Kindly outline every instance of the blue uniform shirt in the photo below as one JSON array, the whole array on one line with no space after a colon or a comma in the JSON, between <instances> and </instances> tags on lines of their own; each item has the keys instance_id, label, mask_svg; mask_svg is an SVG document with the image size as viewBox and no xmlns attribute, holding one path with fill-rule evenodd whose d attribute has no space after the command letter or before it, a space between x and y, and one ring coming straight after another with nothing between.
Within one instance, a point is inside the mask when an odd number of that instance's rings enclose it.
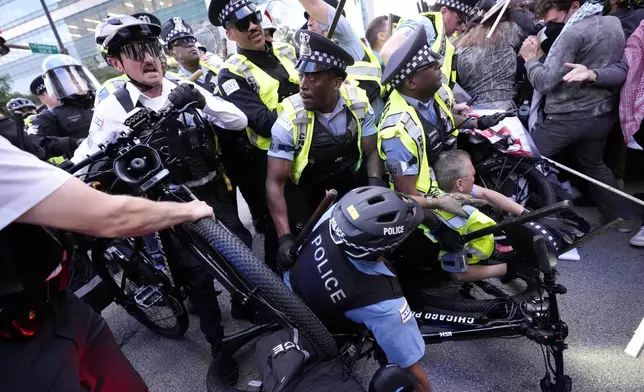
<instances>
[{"instance_id":1,"label":"blue uniform shirt","mask_svg":"<svg viewBox=\"0 0 644 392\"><path fill-rule=\"evenodd\" d=\"M346 311L345 316L356 323L363 324L372 332L376 340L387 356L389 362L397 364L402 368L406 368L418 362L425 355L425 344L416 321L406 300L404 297L396 299L383 301L375 304ZM395 276L384 263L358 260L349 259L359 272L370 275L378 275ZM323 222L330 218L334 206L331 206L323 215L315 226L314 231ZM290 288L290 281L288 271L284 276L284 281Z\"/></svg>"},{"instance_id":2,"label":"blue uniform shirt","mask_svg":"<svg viewBox=\"0 0 644 392\"><path fill-rule=\"evenodd\" d=\"M419 14L411 18L403 20L397 27L396 32L401 32L404 36L406 38L414 31L420 26L424 26L427 37L427 44L431 47L436 39L436 34L434 26L432 22L428 17L419 15Z\"/></svg>"},{"instance_id":3,"label":"blue uniform shirt","mask_svg":"<svg viewBox=\"0 0 644 392\"><path fill-rule=\"evenodd\" d=\"M365 56L364 49L358 36L347 19L343 16L341 16L336 27L333 37L333 40L353 57L355 61L362 61ZM328 21L331 22L334 18L336 13L336 9L326 3L328 11ZM318 22L321 28L326 32L330 26Z\"/></svg>"},{"instance_id":4,"label":"blue uniform shirt","mask_svg":"<svg viewBox=\"0 0 644 392\"><path fill-rule=\"evenodd\" d=\"M382 141L382 147L386 156L386 162L388 170L392 175L399 176L410 176L419 174L419 162L411 163L414 158L413 154L407 149L399 138L395 138L387 139ZM419 115L432 124L436 124L437 120L437 114L434 105L433 97L429 102L425 103L413 98L401 94L404 99L412 106L417 109Z\"/></svg>"},{"instance_id":5,"label":"blue uniform shirt","mask_svg":"<svg viewBox=\"0 0 644 392\"><path fill-rule=\"evenodd\" d=\"M267 156L294 161L294 150L295 146L293 132L297 132L290 119L285 117L280 116L273 126L271 132L271 145ZM345 100L340 95L337 105L331 113L327 114L323 114L316 111L315 116L318 121L334 135L343 135L347 128L345 109L347 109ZM369 104L365 117L362 123L362 138L376 134L377 130L374 111Z\"/></svg>"}]
</instances>

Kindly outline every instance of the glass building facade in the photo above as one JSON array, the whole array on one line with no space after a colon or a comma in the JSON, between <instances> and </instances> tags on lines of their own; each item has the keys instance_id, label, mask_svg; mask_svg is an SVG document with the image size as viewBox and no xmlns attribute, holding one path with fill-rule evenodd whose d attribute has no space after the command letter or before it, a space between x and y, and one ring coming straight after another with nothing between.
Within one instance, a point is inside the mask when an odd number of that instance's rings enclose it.
<instances>
[{"instance_id":1,"label":"glass building facade","mask_svg":"<svg viewBox=\"0 0 644 392\"><path fill-rule=\"evenodd\" d=\"M175 16L183 17L195 30L209 25L204 0L59 0L45 0L64 46L70 55L80 60L88 67L103 67L104 62L96 47L94 39L94 29L100 21L110 14L130 14L143 11L152 13L164 22ZM0 28L2 28L2 35L9 43L24 45L31 43L38 43L58 46L55 37L45 15L39 0L0 0ZM0 58L0 75L9 75L13 91L27 93L31 82L41 71L42 61L49 55L32 53L25 50L12 49L9 54Z\"/></svg>"}]
</instances>

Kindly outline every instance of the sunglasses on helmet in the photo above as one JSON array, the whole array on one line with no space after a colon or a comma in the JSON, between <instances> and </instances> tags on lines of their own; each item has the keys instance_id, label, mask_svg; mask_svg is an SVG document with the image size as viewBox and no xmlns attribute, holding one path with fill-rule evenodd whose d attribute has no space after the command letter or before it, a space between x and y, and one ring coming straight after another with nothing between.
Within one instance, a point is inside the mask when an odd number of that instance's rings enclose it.
<instances>
[{"instance_id":1,"label":"sunglasses on helmet","mask_svg":"<svg viewBox=\"0 0 644 392\"><path fill-rule=\"evenodd\" d=\"M255 12L247 16L240 19L234 19L227 22L227 28L233 27L242 32L248 31L251 23L257 25L259 25L262 21L262 13L259 11L255 11Z\"/></svg>"},{"instance_id":2,"label":"sunglasses on helmet","mask_svg":"<svg viewBox=\"0 0 644 392\"><path fill-rule=\"evenodd\" d=\"M161 46L158 41L142 41L140 42L135 42L123 45L120 49L119 52L127 57L132 60L137 61L144 61L146 53L150 54L152 58L159 58L161 53Z\"/></svg>"}]
</instances>

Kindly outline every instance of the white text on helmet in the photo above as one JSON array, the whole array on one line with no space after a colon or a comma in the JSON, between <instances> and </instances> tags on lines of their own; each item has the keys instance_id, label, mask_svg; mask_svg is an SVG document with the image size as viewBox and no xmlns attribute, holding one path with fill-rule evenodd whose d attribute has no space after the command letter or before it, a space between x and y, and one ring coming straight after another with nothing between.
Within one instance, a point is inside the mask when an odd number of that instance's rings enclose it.
<instances>
[{"instance_id":1,"label":"white text on helmet","mask_svg":"<svg viewBox=\"0 0 644 392\"><path fill-rule=\"evenodd\" d=\"M383 234L386 235L396 235L403 234L404 232L404 226L398 226L396 227L385 227L383 230Z\"/></svg>"}]
</instances>

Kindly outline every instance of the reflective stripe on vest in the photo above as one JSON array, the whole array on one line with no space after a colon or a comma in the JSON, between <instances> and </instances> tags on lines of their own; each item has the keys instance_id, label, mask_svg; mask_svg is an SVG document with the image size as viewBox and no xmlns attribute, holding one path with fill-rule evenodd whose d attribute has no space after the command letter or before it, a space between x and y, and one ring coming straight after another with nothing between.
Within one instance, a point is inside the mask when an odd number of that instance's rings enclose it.
<instances>
[{"instance_id":1,"label":"reflective stripe on vest","mask_svg":"<svg viewBox=\"0 0 644 392\"><path fill-rule=\"evenodd\" d=\"M227 69L234 74L244 78L251 88L257 93L261 100L268 109L272 111L278 109L279 99L278 91L280 83L254 64L241 54L235 54L224 63L221 67ZM295 66L295 51L292 46L282 43L273 45L273 52L274 54L288 73L290 82L299 85L299 73ZM270 138L261 136L256 133L248 126L246 132L251 143L262 150L268 150L270 146Z\"/></svg>"},{"instance_id":2,"label":"reflective stripe on vest","mask_svg":"<svg viewBox=\"0 0 644 392\"><path fill-rule=\"evenodd\" d=\"M378 150L382 159L386 161L386 155L382 147L383 140L399 137L402 143L414 157L419 166L419 172L416 183L416 189L425 194L439 194L439 188L433 171L429 165L426 153L426 137L419 118L414 108L405 101L398 91L394 90L391 94L382 117L378 132ZM441 110L440 117L445 119L446 124L453 127L453 118L450 110L438 92L434 97ZM457 135L458 131L453 129L452 134ZM450 90L444 86L446 92Z\"/></svg>"},{"instance_id":3,"label":"reflective stripe on vest","mask_svg":"<svg viewBox=\"0 0 644 392\"><path fill-rule=\"evenodd\" d=\"M347 67L346 71L348 75L347 80L366 81L370 81L378 83L380 90L380 94L383 95L385 91L384 87L381 85L382 73L382 68L378 59L371 50L371 49L361 42L361 44L366 55L369 59L369 61L357 61L351 66Z\"/></svg>"},{"instance_id":4,"label":"reflective stripe on vest","mask_svg":"<svg viewBox=\"0 0 644 392\"><path fill-rule=\"evenodd\" d=\"M472 206L464 205L463 209L468 215L467 219L457 216L441 210L433 210L436 217L449 227L455 230L460 234L463 235L494 225L496 222ZM485 259L489 258L494 250L494 234L475 239L465 244L468 254L467 259L469 265ZM425 232L428 237L433 238L430 233ZM447 252L441 251L439 258Z\"/></svg>"},{"instance_id":5,"label":"reflective stripe on vest","mask_svg":"<svg viewBox=\"0 0 644 392\"><path fill-rule=\"evenodd\" d=\"M313 111L307 111L304 107L301 95L297 94L285 99L281 105L283 109L281 116L289 115L296 131L293 133L295 148L293 164L290 175L293 182L297 185L309 161L309 156L312 140L315 116ZM356 87L347 84L343 84L340 89L340 93L351 113L357 119L358 145L360 156L356 170L360 167L360 163L362 159L362 148L361 144L362 130L362 123L366 115L368 104L368 99L365 91Z\"/></svg>"}]
</instances>

